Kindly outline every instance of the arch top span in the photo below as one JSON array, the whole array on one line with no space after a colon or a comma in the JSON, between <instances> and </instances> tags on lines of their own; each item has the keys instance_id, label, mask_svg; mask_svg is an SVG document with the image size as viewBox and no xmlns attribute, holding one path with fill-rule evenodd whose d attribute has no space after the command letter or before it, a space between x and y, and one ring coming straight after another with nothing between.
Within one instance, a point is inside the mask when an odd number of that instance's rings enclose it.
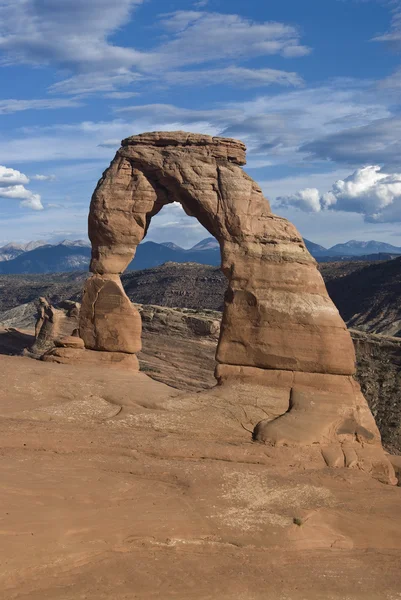
<instances>
[{"instance_id":1,"label":"arch top span","mask_svg":"<svg viewBox=\"0 0 401 600\"><path fill-rule=\"evenodd\" d=\"M153 146L157 148L174 148L181 147L189 149L203 148L207 147L212 156L217 159L223 159L243 167L246 163L246 147L244 143L236 139L212 136L203 134L195 134L182 131L176 131L174 132L152 132L131 136L122 140L122 147L137 146Z\"/></svg>"},{"instance_id":2,"label":"arch top span","mask_svg":"<svg viewBox=\"0 0 401 600\"><path fill-rule=\"evenodd\" d=\"M91 272L100 274L108 272L118 274L123 272L133 258L137 246L146 234L151 218L159 212L165 204L179 201L187 214L195 217L219 242L258 235L265 239L270 235L262 221L271 213L269 202L263 196L261 189L240 167L246 163L246 149L244 144L237 140L178 131L146 133L126 138L109 167L103 175L92 197L89 219L89 234L92 244ZM293 236L299 243L298 248L305 261L311 259L308 253L304 251L303 240L293 229ZM252 231L260 216L259 232Z\"/></svg>"}]
</instances>

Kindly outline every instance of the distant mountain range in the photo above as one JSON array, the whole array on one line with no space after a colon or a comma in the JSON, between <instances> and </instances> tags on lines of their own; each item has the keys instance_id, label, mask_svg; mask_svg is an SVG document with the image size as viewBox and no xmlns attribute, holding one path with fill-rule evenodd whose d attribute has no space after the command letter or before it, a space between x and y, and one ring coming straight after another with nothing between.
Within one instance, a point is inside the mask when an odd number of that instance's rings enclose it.
<instances>
[{"instance_id":1,"label":"distant mountain range","mask_svg":"<svg viewBox=\"0 0 401 600\"><path fill-rule=\"evenodd\" d=\"M33 250L38 247L46 245L46 241L32 241L24 244L12 242L0 248L0 262L5 261L11 260L24 253Z\"/></svg>"},{"instance_id":2,"label":"distant mountain range","mask_svg":"<svg viewBox=\"0 0 401 600\"><path fill-rule=\"evenodd\" d=\"M397 254L401 254L401 248L387 243L372 240L366 242L362 241L352 240L342 244L337 244L329 249L330 255L337 255L358 256L381 253Z\"/></svg>"},{"instance_id":3,"label":"distant mountain range","mask_svg":"<svg viewBox=\"0 0 401 600\"><path fill-rule=\"evenodd\" d=\"M71 241L67 240L55 245L47 244L43 242L30 243L31 249L24 251L21 244L10 244L0 249L0 254L4 257L0 263L0 274L22 274L45 273L56 273L88 270L91 254L90 243L82 240ZM166 262L184 263L189 262L201 264L220 265L220 251L218 242L213 238L198 243L194 248L186 250L172 243L159 244L154 242L144 242L138 246L134 260L129 265L127 270L140 270L158 266Z\"/></svg>"},{"instance_id":4,"label":"distant mountain range","mask_svg":"<svg viewBox=\"0 0 401 600\"><path fill-rule=\"evenodd\" d=\"M88 270L91 252L89 242L82 240L66 240L57 244L49 244L43 241L35 241L24 244L10 243L0 249L0 274L22 274L67 272ZM128 271L145 269L157 266L167 262L184 263L188 262L216 266L220 265L220 248L216 238L210 237L201 241L189 249L184 249L172 242L159 243L153 242L143 242L138 246L135 258L128 267ZM374 241L363 242L352 240L344 244L338 244L328 249L305 239L305 244L312 255L320 262L324 262L344 260L386 260L401 254L401 248L387 243Z\"/></svg>"},{"instance_id":5,"label":"distant mountain range","mask_svg":"<svg viewBox=\"0 0 401 600\"><path fill-rule=\"evenodd\" d=\"M56 245L48 244L48 242L41 240L36 241L31 241L27 243L21 243L11 242L0 248L0 262L9 261L14 259L26 253L42 247L48 247L63 246L68 248L73 247L86 247L90 248L90 244L88 241L80 240L71 241L69 240L64 240Z\"/></svg>"}]
</instances>

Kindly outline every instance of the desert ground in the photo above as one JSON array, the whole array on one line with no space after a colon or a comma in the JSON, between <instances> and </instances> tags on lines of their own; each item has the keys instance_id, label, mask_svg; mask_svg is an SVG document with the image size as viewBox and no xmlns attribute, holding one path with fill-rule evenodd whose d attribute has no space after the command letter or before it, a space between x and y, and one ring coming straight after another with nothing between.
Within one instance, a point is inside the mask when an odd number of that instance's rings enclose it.
<instances>
[{"instance_id":1,"label":"desert ground","mask_svg":"<svg viewBox=\"0 0 401 600\"><path fill-rule=\"evenodd\" d=\"M194 339L169 331L144 333L140 373L80 365L51 364L22 356L0 355L0 417L1 439L1 578L2 598L38 600L112 600L166 598L266 600L395 600L401 597L401 488L382 484L358 469L329 469L317 451L306 458L303 449L269 447L251 440L253 424L266 416L266 408L237 383L228 390L205 390L214 384L212 355L216 342L212 339ZM1 352L17 354L32 341L28 333L1 332ZM204 390L195 391L194 381Z\"/></svg>"}]
</instances>

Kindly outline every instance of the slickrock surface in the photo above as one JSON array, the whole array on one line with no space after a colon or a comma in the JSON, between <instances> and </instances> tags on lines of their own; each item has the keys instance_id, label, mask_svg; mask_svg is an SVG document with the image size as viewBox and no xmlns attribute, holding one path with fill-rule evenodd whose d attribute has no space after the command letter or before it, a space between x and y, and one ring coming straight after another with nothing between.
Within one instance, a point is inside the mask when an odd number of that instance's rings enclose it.
<instances>
[{"instance_id":1,"label":"slickrock surface","mask_svg":"<svg viewBox=\"0 0 401 600\"><path fill-rule=\"evenodd\" d=\"M108 369L111 368L124 369L135 372L139 371L139 364L136 355L119 352L109 352L93 351L85 349L69 347L56 347L42 355L41 360L45 362L74 365L76 364L87 365L102 366Z\"/></svg>"},{"instance_id":2,"label":"slickrock surface","mask_svg":"<svg viewBox=\"0 0 401 600\"><path fill-rule=\"evenodd\" d=\"M141 369L153 378L177 389L193 391L212 388L216 382L214 375L216 350L218 335L216 328L221 318L221 312L208 310L176 309L166 307L137 305L143 321L142 341L144 346L139 354ZM357 363L356 377L378 425L385 448L390 452L401 454L401 400L399 392L401 384L401 340L380 335L368 334L352 330L350 332L356 349ZM8 354L21 354L24 348L32 346L32 336L11 328L8 332L0 330L0 352ZM117 365L116 359L132 363L132 359L121 353L87 352L84 359L93 362L97 360ZM76 364L76 353L48 358L53 352L49 352L44 359L67 364ZM80 344L80 338L74 337L74 344Z\"/></svg>"},{"instance_id":3,"label":"slickrock surface","mask_svg":"<svg viewBox=\"0 0 401 600\"><path fill-rule=\"evenodd\" d=\"M304 448L277 448L250 441L254 421L282 412L285 400L279 393L266 404L265 388L257 386L253 397L242 383L231 384L229 390L203 393L181 392L140 374L89 366L51 364L26 358L0 356L0 474L1 478L0 513L1 522L0 569L1 598L5 600L140 600L221 598L225 600L396 600L401 588L401 488L382 484L359 469L328 469L318 448L306 453Z\"/></svg>"},{"instance_id":4,"label":"slickrock surface","mask_svg":"<svg viewBox=\"0 0 401 600\"><path fill-rule=\"evenodd\" d=\"M296 228L286 220L273 214L260 188L239 166L245 164L245 146L239 141L181 132L155 132L127 138L99 182L91 200L89 219L89 235L92 245L91 276L85 284L79 331L87 349L135 354L141 347L141 322L139 314L124 292L119 276L134 257L137 246L146 234L152 217L166 204L179 200L187 214L195 216L220 243L223 271L228 281L216 358L217 362L216 377L220 385L228 389L230 382L246 386L253 395L252 386L260 384L266 397L282 396L285 408L275 419L262 419L254 428L254 438L272 445L307 446L319 445L328 466L356 466L389 483L396 483L394 471L382 450L379 432L365 400L352 376L355 371L355 352L349 332L327 293L323 279Z\"/></svg>"}]
</instances>

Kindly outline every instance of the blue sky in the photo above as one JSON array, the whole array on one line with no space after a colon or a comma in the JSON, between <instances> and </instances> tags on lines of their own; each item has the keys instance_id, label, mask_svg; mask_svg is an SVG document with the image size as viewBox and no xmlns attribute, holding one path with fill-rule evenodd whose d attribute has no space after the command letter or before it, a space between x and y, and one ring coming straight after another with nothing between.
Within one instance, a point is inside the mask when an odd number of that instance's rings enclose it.
<instances>
[{"instance_id":1,"label":"blue sky","mask_svg":"<svg viewBox=\"0 0 401 600\"><path fill-rule=\"evenodd\" d=\"M293 220L305 237L327 246L352 239L377 239L401 246L401 1L371 0L198 0L85 0L0 0L0 244L13 240L84 238L90 195L123 138L144 131L181 129L243 139L248 148L247 172L260 183L275 212ZM208 235L195 220L185 216L179 206L171 205L153 220L147 239L176 242L187 248Z\"/></svg>"}]
</instances>

